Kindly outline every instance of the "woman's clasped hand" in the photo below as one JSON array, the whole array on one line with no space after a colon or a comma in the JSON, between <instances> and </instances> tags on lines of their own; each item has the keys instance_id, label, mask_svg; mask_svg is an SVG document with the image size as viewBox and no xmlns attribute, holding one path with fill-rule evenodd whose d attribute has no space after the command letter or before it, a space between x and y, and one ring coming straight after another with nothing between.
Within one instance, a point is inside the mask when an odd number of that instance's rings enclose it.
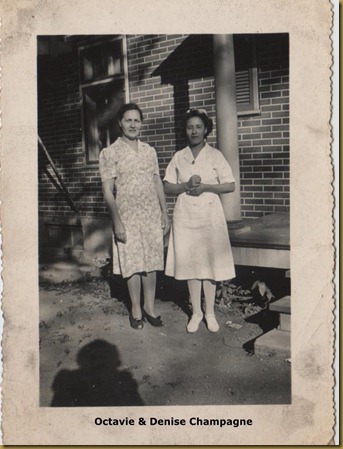
<instances>
[{"instance_id":1,"label":"woman's clasped hand","mask_svg":"<svg viewBox=\"0 0 343 449\"><path fill-rule=\"evenodd\" d=\"M187 183L187 189L186 193L189 195L195 196L199 196L204 190L201 191L201 177L198 175L195 175L191 176Z\"/></svg>"}]
</instances>

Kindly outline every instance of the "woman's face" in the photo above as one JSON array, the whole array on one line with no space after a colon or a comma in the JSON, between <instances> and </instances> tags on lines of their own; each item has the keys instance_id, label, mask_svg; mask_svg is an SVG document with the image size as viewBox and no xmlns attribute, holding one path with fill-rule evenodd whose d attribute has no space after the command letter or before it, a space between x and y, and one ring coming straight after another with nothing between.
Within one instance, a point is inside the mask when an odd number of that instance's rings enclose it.
<instances>
[{"instance_id":1,"label":"woman's face","mask_svg":"<svg viewBox=\"0 0 343 449\"><path fill-rule=\"evenodd\" d=\"M191 146L194 146L199 144L204 143L205 136L206 132L207 131L203 122L201 118L199 117L192 117L187 121L186 126L186 132L187 138Z\"/></svg>"},{"instance_id":2,"label":"woman's face","mask_svg":"<svg viewBox=\"0 0 343 449\"><path fill-rule=\"evenodd\" d=\"M123 136L130 140L135 140L138 138L142 124L139 111L135 110L130 110L125 112L122 118L119 122L119 124L123 133Z\"/></svg>"}]
</instances>

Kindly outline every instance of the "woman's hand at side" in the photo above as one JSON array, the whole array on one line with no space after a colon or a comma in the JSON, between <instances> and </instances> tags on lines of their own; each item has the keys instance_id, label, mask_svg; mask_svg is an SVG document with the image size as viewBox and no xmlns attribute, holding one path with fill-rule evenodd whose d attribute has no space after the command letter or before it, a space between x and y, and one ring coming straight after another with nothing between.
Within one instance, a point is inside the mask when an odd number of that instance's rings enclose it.
<instances>
[{"instance_id":1,"label":"woman's hand at side","mask_svg":"<svg viewBox=\"0 0 343 449\"><path fill-rule=\"evenodd\" d=\"M167 211L162 211L162 223L163 235L166 235L168 232L170 228L170 222L169 218L168 213Z\"/></svg>"},{"instance_id":2,"label":"woman's hand at side","mask_svg":"<svg viewBox=\"0 0 343 449\"><path fill-rule=\"evenodd\" d=\"M159 175L155 174L154 177L154 182L156 191L160 205L162 213L161 222L161 226L163 230L163 234L166 235L169 230L170 226L168 214L167 210L166 199L164 193L163 184Z\"/></svg>"},{"instance_id":3,"label":"woman's hand at side","mask_svg":"<svg viewBox=\"0 0 343 449\"><path fill-rule=\"evenodd\" d=\"M104 198L110 212L114 228L114 233L117 240L121 242L126 243L126 236L125 227L119 215L119 214L114 193L114 178L111 178L102 182L102 187Z\"/></svg>"},{"instance_id":4,"label":"woman's hand at side","mask_svg":"<svg viewBox=\"0 0 343 449\"><path fill-rule=\"evenodd\" d=\"M115 236L117 240L123 243L126 243L126 232L125 227L122 221L119 216L115 218L114 223L114 230Z\"/></svg>"}]
</instances>

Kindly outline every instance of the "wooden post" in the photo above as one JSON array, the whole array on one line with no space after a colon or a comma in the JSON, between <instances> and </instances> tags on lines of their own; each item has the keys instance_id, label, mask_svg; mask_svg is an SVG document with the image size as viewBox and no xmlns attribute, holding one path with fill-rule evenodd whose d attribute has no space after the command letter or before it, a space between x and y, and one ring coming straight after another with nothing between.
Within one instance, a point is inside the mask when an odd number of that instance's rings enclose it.
<instances>
[{"instance_id":1,"label":"wooden post","mask_svg":"<svg viewBox=\"0 0 343 449\"><path fill-rule=\"evenodd\" d=\"M236 93L235 72L235 66L233 36L227 34L223 35L213 35L213 44L216 102L217 130L217 135L218 147L222 152L228 161L232 169L236 184L235 192L222 195L222 201L226 220L234 227L243 225L241 217L240 175L239 164L238 140L237 119Z\"/></svg>"}]
</instances>

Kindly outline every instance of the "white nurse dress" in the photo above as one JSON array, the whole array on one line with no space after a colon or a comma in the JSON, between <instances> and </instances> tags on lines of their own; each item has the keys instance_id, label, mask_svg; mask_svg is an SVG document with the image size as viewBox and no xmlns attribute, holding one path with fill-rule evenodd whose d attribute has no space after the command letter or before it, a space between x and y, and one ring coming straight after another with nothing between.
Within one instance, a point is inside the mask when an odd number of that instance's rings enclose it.
<instances>
[{"instance_id":1,"label":"white nurse dress","mask_svg":"<svg viewBox=\"0 0 343 449\"><path fill-rule=\"evenodd\" d=\"M228 280L235 277L235 271L227 225L219 195L209 192L205 192L197 197L183 193L179 195L174 209L173 220L168 249L165 274L180 280L199 279L206 279L218 281ZM203 184L218 184L235 182L230 165L220 151L206 144L202 149L195 160L189 146L176 153L167 168L164 180L174 184L187 182L192 175L199 175Z\"/></svg>"}]
</instances>

